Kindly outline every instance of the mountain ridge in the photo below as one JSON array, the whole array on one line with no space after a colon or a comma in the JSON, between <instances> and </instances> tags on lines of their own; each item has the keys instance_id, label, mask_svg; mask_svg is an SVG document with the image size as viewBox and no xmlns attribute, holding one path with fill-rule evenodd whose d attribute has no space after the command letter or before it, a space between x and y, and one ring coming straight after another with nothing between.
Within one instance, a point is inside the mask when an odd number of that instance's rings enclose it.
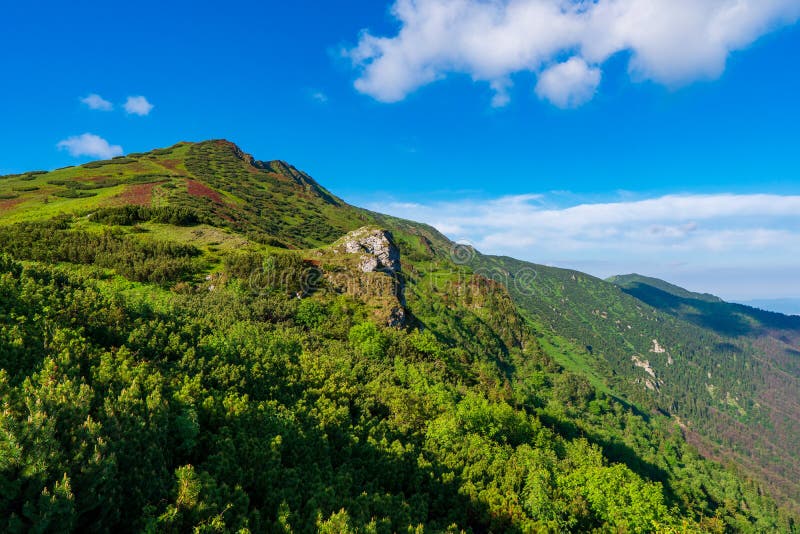
<instances>
[{"instance_id":1,"label":"mountain ridge","mask_svg":"<svg viewBox=\"0 0 800 534\"><path fill-rule=\"evenodd\" d=\"M713 295L694 293L659 279L644 277L640 275L615 276L608 280L629 294L660 309L665 310L673 315L683 317L694 323L706 326L724 334L735 335L758 329L767 332L774 330L800 330L800 319L792 316L760 309L742 304L727 302ZM689 313L680 309L681 307L692 309Z\"/></svg>"},{"instance_id":2,"label":"mountain ridge","mask_svg":"<svg viewBox=\"0 0 800 534\"><path fill-rule=\"evenodd\" d=\"M183 336L203 327L190 321L200 316L218 332L211 350L195 340L174 354L176 340L154 327L151 338L101 322L84 332L113 353L130 350L146 358L125 360L128 366L161 365L152 343L168 355L158 371L167 377L175 361L185 362L188 375L174 375L174 381L190 380L192 368L231 352L223 366L206 368L217 385L230 367L249 374L232 350L250 328L285 324L291 342L275 341L290 360L269 366L304 365L324 353L301 390L274 384L268 398L255 380L238 381L250 397L270 402L319 390L327 359L343 362L319 399L353 394L335 413L297 412L327 429L324 443L369 443L371 447L412 451L409 456L442 463L443 478L425 468L411 479L441 480L440 495L448 495L445 480L454 480L468 501L450 500L476 530L530 528L582 531L612 526L643 531L676 528L670 510L701 531L791 528L798 472L791 463L792 442L780 443L779 434L760 431L765 420L791 437L800 429L778 419L800 413L792 395L774 397L776 392L791 392L800 373L788 352L781 359L771 352L788 347L778 335L732 340L688 320L676 310L658 309L615 285L582 273L487 255L455 243L430 226L349 206L301 171L282 161L259 162L226 140L191 143L55 171L22 174L0 178L0 213L0 250L14 258L0 263L21 288L37 276L58 278L58 268L124 301L141 294L187 322ZM364 272L363 252L340 252L333 244L362 227L390 230L403 267L390 273ZM455 467L486 448L495 462L521 463L531 447L553 457L531 471L549 481L512 482L514 467L503 467L504 491L498 475L483 474L481 480ZM187 444L194 457L178 452L181 484L235 485L240 480ZM220 428L218 408L191 400L192 417L180 403L171 417L183 425L169 432L190 432L196 423L211 435ZM209 518L165 492L160 502L176 501L153 522ZM577 491L614 480L629 480L633 502L608 503L598 497L622 490ZM320 526L310 502L286 496L286 506L305 527ZM444 529L453 516L436 507L414 481L401 487L438 511L427 519ZM383 330L398 302L393 283L403 283L404 327ZM367 507L398 529L412 524L374 503ZM248 496L277 521L279 502L264 501L265 489ZM708 457L739 466L732 470L700 460L684 440L694 442ZM375 434L353 434L359 420L375 416ZM91 362L72 367L62 366L104 392L96 378L80 374ZM592 479L585 478L578 458L596 458ZM765 488L784 503L779 514L763 496ZM238 396L226 404L246 414L249 400ZM305 399L281 406L285 412L316 404ZM641 524L645 512L632 513L634 502L658 514ZM3 367L26 369L27 360L5 359ZM319 509L327 522L339 511L326 504ZM385 480L380 490L394 498L396 486ZM174 397L188 403L194 385ZM258 518L237 505L236 517ZM532 442L536 427L549 437ZM198 351L206 358L196 362L186 356ZM358 506L349 504L346 510L358 518ZM479 449L460 451L470 443L481 443ZM763 449L745 455L748 443ZM719 434L725 426L742 434ZM518 496L510 486L530 488ZM662 495L645 506L646 495ZM344 370L361 373L354 382ZM227 302L243 306L244 317ZM32 482L32 496L44 491ZM56 492L55 478L44 489ZM80 489L81 477L68 470ZM561 504L559 491L572 500Z\"/></svg>"},{"instance_id":3,"label":"mountain ridge","mask_svg":"<svg viewBox=\"0 0 800 534\"><path fill-rule=\"evenodd\" d=\"M720 302L723 300L719 297L708 293L701 293L693 292L679 286L657 278L650 277L635 273L625 275L616 275L608 278L605 280L621 287L627 287L636 284L646 284L678 297L689 298L711 302Z\"/></svg>"},{"instance_id":4,"label":"mountain ridge","mask_svg":"<svg viewBox=\"0 0 800 534\"><path fill-rule=\"evenodd\" d=\"M752 307L766 311L776 312L785 315L800 315L800 298L777 298L773 299L760 299L737 301L733 302Z\"/></svg>"}]
</instances>

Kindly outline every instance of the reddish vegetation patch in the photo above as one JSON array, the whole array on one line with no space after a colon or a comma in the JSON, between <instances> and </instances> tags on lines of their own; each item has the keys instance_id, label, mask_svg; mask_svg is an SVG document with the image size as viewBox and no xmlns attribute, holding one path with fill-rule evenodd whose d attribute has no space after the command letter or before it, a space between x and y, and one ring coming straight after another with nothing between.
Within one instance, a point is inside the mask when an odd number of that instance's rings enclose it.
<instances>
[{"instance_id":1,"label":"reddish vegetation patch","mask_svg":"<svg viewBox=\"0 0 800 534\"><path fill-rule=\"evenodd\" d=\"M178 166L183 162L179 159L167 159L158 161L158 163L167 169L175 171L179 171Z\"/></svg>"},{"instance_id":2,"label":"reddish vegetation patch","mask_svg":"<svg viewBox=\"0 0 800 534\"><path fill-rule=\"evenodd\" d=\"M221 204L223 203L223 198L221 194L215 190L195 180L188 179L187 182L187 190L190 195L198 197L205 197Z\"/></svg>"},{"instance_id":3,"label":"reddish vegetation patch","mask_svg":"<svg viewBox=\"0 0 800 534\"><path fill-rule=\"evenodd\" d=\"M146 183L128 186L122 193L115 197L115 201L119 201L123 204L146 206L151 204L153 190L158 183Z\"/></svg>"},{"instance_id":4,"label":"reddish vegetation patch","mask_svg":"<svg viewBox=\"0 0 800 534\"><path fill-rule=\"evenodd\" d=\"M75 181L92 182L97 183L110 179L110 176L93 176L91 177L83 178L79 178Z\"/></svg>"},{"instance_id":5,"label":"reddish vegetation patch","mask_svg":"<svg viewBox=\"0 0 800 534\"><path fill-rule=\"evenodd\" d=\"M9 210L11 209L20 203L23 202L23 198L16 198L12 199L0 200L0 210Z\"/></svg>"}]
</instances>

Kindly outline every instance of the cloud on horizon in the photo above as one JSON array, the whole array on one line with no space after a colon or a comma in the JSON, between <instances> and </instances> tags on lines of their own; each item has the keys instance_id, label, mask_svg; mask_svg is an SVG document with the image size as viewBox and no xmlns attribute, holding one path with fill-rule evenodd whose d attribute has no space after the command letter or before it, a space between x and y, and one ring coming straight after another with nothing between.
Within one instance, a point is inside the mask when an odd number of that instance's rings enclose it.
<instances>
[{"instance_id":1,"label":"cloud on horizon","mask_svg":"<svg viewBox=\"0 0 800 534\"><path fill-rule=\"evenodd\" d=\"M123 154L123 148L119 145L112 145L107 141L101 137L90 133L85 133L78 136L72 136L57 143L58 150L66 150L74 157L80 157L85 156L103 159L109 159Z\"/></svg>"},{"instance_id":2,"label":"cloud on horizon","mask_svg":"<svg viewBox=\"0 0 800 534\"><path fill-rule=\"evenodd\" d=\"M718 194L708 195L682 194L646 199L631 199L599 203L579 203L564 207L554 205L551 195L518 195L485 200L461 200L426 203L401 202L371 203L367 208L398 216L429 223L453 239L469 241L484 253L508 255L535 262L579 269L601 277L636 271L694 284L696 289L716 291L729 298L800 296L800 281L795 274L800 271L800 196L761 194ZM763 277L763 272L781 272L780 276ZM711 273L722 271L728 274L720 279Z\"/></svg>"},{"instance_id":3,"label":"cloud on horizon","mask_svg":"<svg viewBox=\"0 0 800 534\"><path fill-rule=\"evenodd\" d=\"M125 113L143 116L147 116L154 107L144 96L129 96L124 105Z\"/></svg>"},{"instance_id":4,"label":"cloud on horizon","mask_svg":"<svg viewBox=\"0 0 800 534\"><path fill-rule=\"evenodd\" d=\"M357 90L383 102L398 102L419 88L453 73L468 74L473 80L487 82L494 93L492 105L498 108L508 103L512 74L530 71L538 76L536 94L560 107L575 107L591 99L600 82L602 64L618 52L630 52L629 75L636 81L649 80L675 87L700 79L713 79L722 75L730 52L744 49L761 36L796 21L800 15L800 2L796 0L599 0L591 2L572 0L396 0L390 12L401 26L396 36L386 37L363 31L356 46L344 52L360 72L354 86Z\"/></svg>"}]
</instances>

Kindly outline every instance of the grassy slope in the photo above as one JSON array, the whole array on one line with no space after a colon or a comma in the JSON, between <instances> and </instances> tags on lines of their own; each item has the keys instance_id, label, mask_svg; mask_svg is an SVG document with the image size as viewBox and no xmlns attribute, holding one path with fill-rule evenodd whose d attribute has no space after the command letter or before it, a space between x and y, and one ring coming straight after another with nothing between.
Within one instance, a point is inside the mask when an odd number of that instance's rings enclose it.
<instances>
[{"instance_id":1,"label":"grassy slope","mask_svg":"<svg viewBox=\"0 0 800 534\"><path fill-rule=\"evenodd\" d=\"M7 223L47 219L63 214L89 215L97 209L131 205L150 206L179 206L193 209L201 213L205 221L229 231L249 235L257 240L267 234L283 246L298 248L325 244L344 233L368 222L364 214L331 195L309 177L282 162L257 162L226 141L211 141L196 144L180 143L170 148L42 173L0 177L0 222ZM84 198L64 198L65 194Z\"/></svg>"}]
</instances>

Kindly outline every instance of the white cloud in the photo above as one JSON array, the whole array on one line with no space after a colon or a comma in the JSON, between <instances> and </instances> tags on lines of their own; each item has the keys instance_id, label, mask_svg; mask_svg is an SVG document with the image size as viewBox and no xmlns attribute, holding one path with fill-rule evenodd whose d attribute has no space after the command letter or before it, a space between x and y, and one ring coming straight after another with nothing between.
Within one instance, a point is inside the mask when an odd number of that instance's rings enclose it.
<instances>
[{"instance_id":1,"label":"white cloud","mask_svg":"<svg viewBox=\"0 0 800 534\"><path fill-rule=\"evenodd\" d=\"M147 116L154 107L144 96L129 96L124 106L125 111L129 114L133 114L141 116Z\"/></svg>"},{"instance_id":2,"label":"white cloud","mask_svg":"<svg viewBox=\"0 0 800 534\"><path fill-rule=\"evenodd\" d=\"M122 146L109 144L106 140L96 135L89 133L85 133L78 136L73 136L59 142L57 146L59 150L66 150L74 157L88 156L103 159L108 159L123 154Z\"/></svg>"},{"instance_id":3,"label":"white cloud","mask_svg":"<svg viewBox=\"0 0 800 534\"><path fill-rule=\"evenodd\" d=\"M322 104L327 103L329 99L327 95L324 92L320 91L312 91L310 97L311 95L312 100Z\"/></svg>"},{"instance_id":4,"label":"white cloud","mask_svg":"<svg viewBox=\"0 0 800 534\"><path fill-rule=\"evenodd\" d=\"M106 100L99 95L94 93L93 93L81 99L81 102L86 105L92 110L107 111L111 111L113 107L112 103Z\"/></svg>"},{"instance_id":5,"label":"white cloud","mask_svg":"<svg viewBox=\"0 0 800 534\"><path fill-rule=\"evenodd\" d=\"M599 77L599 69L610 56L623 51L630 52L629 70L634 79L676 85L721 75L730 52L745 48L761 36L781 26L794 23L800 15L800 0L565 0L396 0L391 11L401 26L394 37L382 37L363 31L355 47L344 52L361 71L354 87L382 102L397 102L420 87L452 73L464 73L479 81L488 82L495 93L493 106L507 104L510 75L519 72L545 73L566 54L575 55L585 68L581 94L585 98L591 81ZM540 89L552 101L577 101L574 84L546 84Z\"/></svg>"},{"instance_id":6,"label":"white cloud","mask_svg":"<svg viewBox=\"0 0 800 534\"><path fill-rule=\"evenodd\" d=\"M542 72L535 89L536 93L540 98L548 100L557 107L564 108L572 108L580 106L593 98L601 79L601 69L589 67L583 59L578 57L574 57L565 62L557 64Z\"/></svg>"},{"instance_id":7,"label":"white cloud","mask_svg":"<svg viewBox=\"0 0 800 534\"><path fill-rule=\"evenodd\" d=\"M800 280L796 275L800 267L800 196L760 194L715 194L711 195L669 195L655 198L598 203L578 203L566 206L553 205L552 200L561 196L522 195L483 200L461 200L434 202L429 204L400 202L370 204L370 209L431 224L453 239L466 239L483 252L508 255L536 262L576 268L601 276L637 271L680 282L683 277L696 282L702 279L701 272L712 273L723 269L741 271L741 277L735 285L731 274L725 287L711 274L697 289L715 290L730 298L793 296L800 295ZM781 279L755 275L777 269L785 274Z\"/></svg>"},{"instance_id":8,"label":"white cloud","mask_svg":"<svg viewBox=\"0 0 800 534\"><path fill-rule=\"evenodd\" d=\"M492 107L499 108L504 107L510 103L510 99L509 90L513 83L507 78L498 80L494 80L489 84L494 94L493 95L491 102Z\"/></svg>"}]
</instances>

